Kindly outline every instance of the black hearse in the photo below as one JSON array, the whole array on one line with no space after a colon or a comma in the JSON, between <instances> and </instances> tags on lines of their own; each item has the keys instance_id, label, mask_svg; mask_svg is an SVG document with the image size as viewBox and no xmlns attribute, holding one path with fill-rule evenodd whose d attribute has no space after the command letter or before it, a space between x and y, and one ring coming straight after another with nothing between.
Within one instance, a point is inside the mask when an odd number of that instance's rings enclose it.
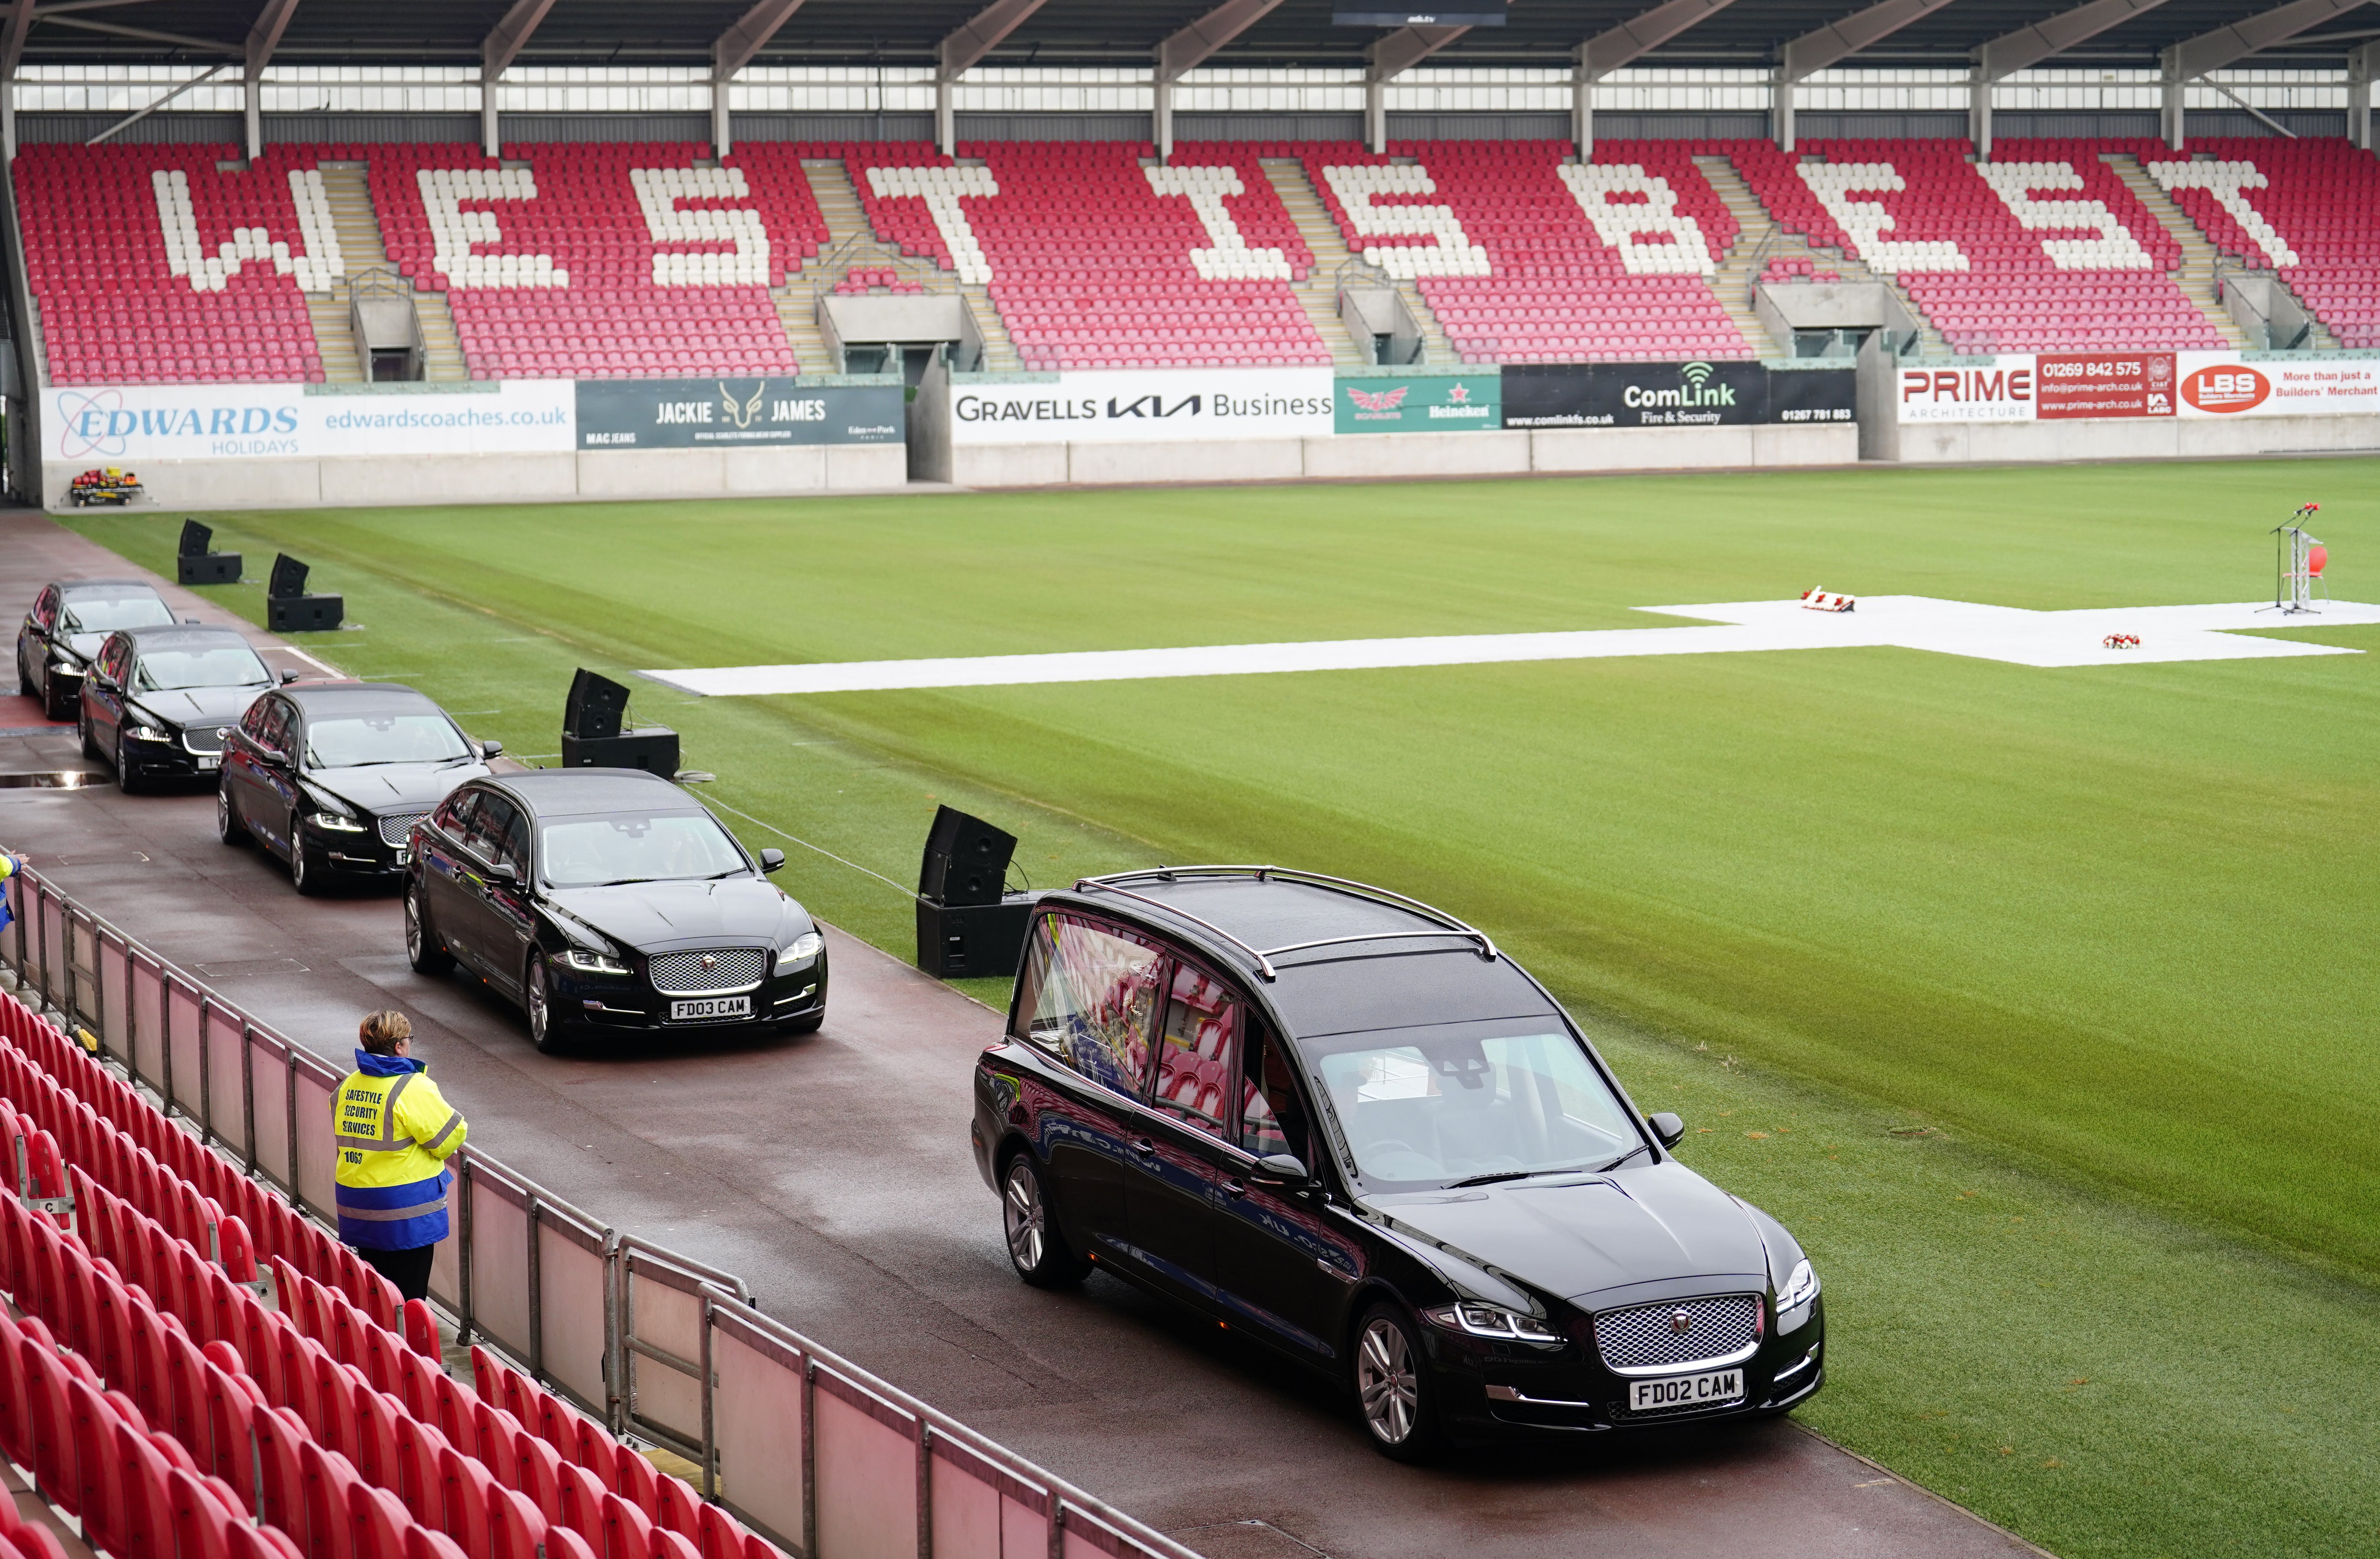
<instances>
[{"instance_id":1,"label":"black hearse","mask_svg":"<svg viewBox=\"0 0 2380 1559\"><path fill-rule=\"evenodd\" d=\"M1817 1278L1791 1234L1762 1212L1718 1189L1670 1154L1685 1127L1673 1114L1640 1115L1597 1053L1545 990L1475 928L1400 895L1337 879L1272 868L1204 866L1086 880L1039 900L1002 1042L979 1058L972 1137L979 1169L1000 1195L1012 1262L1028 1284L1069 1285L1096 1268L1157 1292L1353 1387L1376 1445L1392 1456L1418 1460L1453 1440L1517 1433L1608 1431L1783 1413L1820 1388L1824 1327Z\"/></svg>"}]
</instances>

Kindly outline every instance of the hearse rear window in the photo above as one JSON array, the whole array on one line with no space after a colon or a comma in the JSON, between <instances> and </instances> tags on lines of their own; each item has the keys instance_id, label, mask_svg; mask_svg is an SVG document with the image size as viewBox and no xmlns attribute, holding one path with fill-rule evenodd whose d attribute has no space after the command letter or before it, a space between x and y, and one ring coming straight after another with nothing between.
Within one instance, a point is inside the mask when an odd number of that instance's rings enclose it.
<instances>
[{"instance_id":1,"label":"hearse rear window","mask_svg":"<svg viewBox=\"0 0 2380 1559\"><path fill-rule=\"evenodd\" d=\"M1025 1039L1060 1056L1084 1076L1127 1097L1139 1097L1147 1073L1150 1036L1162 954L1146 943L1064 918L1047 916L1037 925L1030 955Z\"/></svg>"}]
</instances>

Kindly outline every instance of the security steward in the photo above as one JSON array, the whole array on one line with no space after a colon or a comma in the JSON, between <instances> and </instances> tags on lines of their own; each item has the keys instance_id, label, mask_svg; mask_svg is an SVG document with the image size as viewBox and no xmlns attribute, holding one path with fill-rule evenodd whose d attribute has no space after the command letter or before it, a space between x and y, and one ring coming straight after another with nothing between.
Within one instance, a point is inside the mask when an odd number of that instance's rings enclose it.
<instances>
[{"instance_id":1,"label":"security steward","mask_svg":"<svg viewBox=\"0 0 2380 1559\"><path fill-rule=\"evenodd\" d=\"M468 1128L461 1114L447 1104L421 1061L410 1057L410 1020L395 1010L367 1016L360 1026L356 1071L346 1078L333 1096L334 1129L339 1153L335 1174L340 1237L409 1299L426 1299L434 1248L449 1234L448 1195L454 1177L444 1162L465 1143Z\"/></svg>"}]
</instances>

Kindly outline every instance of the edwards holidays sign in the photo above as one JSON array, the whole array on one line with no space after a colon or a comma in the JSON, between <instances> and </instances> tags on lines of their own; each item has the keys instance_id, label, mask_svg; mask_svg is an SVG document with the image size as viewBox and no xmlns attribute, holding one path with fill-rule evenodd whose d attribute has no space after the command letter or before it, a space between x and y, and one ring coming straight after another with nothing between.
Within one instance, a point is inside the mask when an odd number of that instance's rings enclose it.
<instances>
[{"instance_id":1,"label":"edwards holidays sign","mask_svg":"<svg viewBox=\"0 0 2380 1559\"><path fill-rule=\"evenodd\" d=\"M589 450L902 443L905 436L905 395L900 385L809 385L794 379L731 378L680 381L587 381L577 384L578 448Z\"/></svg>"}]
</instances>

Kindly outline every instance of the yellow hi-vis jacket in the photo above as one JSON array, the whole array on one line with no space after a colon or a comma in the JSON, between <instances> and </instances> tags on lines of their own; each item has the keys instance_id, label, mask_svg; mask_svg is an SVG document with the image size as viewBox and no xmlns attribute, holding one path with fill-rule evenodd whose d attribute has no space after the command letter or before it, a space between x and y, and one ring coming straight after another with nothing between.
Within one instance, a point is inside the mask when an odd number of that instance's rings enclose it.
<instances>
[{"instance_id":1,"label":"yellow hi-vis jacket","mask_svg":"<svg viewBox=\"0 0 2380 1559\"><path fill-rule=\"evenodd\" d=\"M357 1248L409 1249L440 1243L449 1233L447 1195L453 1177L443 1163L465 1142L468 1129L461 1114L449 1106L419 1061L357 1052L358 1069L341 1082L332 1100L337 1156L335 1178L341 1239Z\"/></svg>"}]
</instances>

